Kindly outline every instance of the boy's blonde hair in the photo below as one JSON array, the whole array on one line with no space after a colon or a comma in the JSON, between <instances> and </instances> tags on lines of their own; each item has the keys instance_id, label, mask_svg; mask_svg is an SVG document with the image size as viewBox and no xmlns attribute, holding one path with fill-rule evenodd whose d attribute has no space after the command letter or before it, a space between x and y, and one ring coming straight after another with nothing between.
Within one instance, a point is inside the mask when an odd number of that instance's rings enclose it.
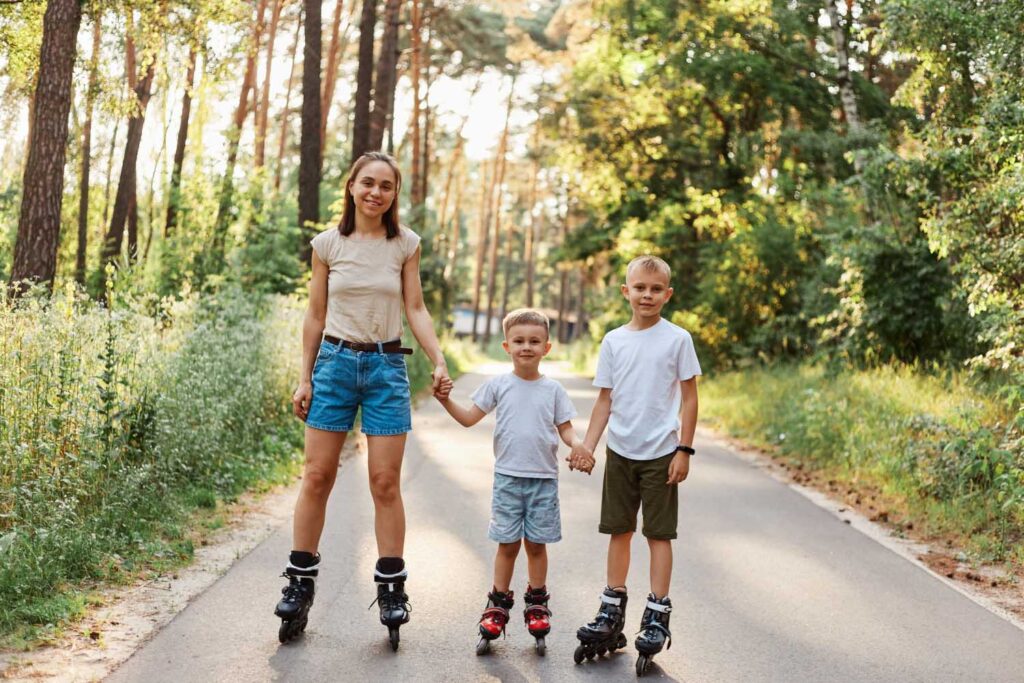
<instances>
[{"instance_id":1,"label":"boy's blonde hair","mask_svg":"<svg viewBox=\"0 0 1024 683\"><path fill-rule=\"evenodd\" d=\"M546 315L534 309L524 308L520 308L510 312L504 317L502 325L506 338L511 327L524 324L542 326L545 330L545 334L549 336L549 330L550 324Z\"/></svg>"},{"instance_id":2,"label":"boy's blonde hair","mask_svg":"<svg viewBox=\"0 0 1024 683\"><path fill-rule=\"evenodd\" d=\"M661 272L665 274L670 281L671 279L671 269L667 262L656 256L647 254L637 257L630 261L627 267L626 274L627 279L632 272L638 268L648 272Z\"/></svg>"}]
</instances>

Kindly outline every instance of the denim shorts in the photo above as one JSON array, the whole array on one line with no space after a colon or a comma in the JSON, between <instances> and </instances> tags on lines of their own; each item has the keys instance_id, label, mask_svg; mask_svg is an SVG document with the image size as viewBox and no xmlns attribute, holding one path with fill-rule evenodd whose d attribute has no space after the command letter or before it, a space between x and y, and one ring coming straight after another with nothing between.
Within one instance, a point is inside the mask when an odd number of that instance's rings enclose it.
<instances>
[{"instance_id":1,"label":"denim shorts","mask_svg":"<svg viewBox=\"0 0 1024 683\"><path fill-rule=\"evenodd\" d=\"M499 543L512 543L524 538L534 543L545 544L561 541L561 529L557 479L516 477L495 472L492 501L492 513L488 533L490 539Z\"/></svg>"},{"instance_id":2,"label":"denim shorts","mask_svg":"<svg viewBox=\"0 0 1024 683\"><path fill-rule=\"evenodd\" d=\"M334 432L347 432L352 430L358 408L362 405L361 430L367 436L397 435L411 431L411 413L410 390L405 357L399 354L357 351L322 341L312 375L313 394L306 422L307 427Z\"/></svg>"}]
</instances>

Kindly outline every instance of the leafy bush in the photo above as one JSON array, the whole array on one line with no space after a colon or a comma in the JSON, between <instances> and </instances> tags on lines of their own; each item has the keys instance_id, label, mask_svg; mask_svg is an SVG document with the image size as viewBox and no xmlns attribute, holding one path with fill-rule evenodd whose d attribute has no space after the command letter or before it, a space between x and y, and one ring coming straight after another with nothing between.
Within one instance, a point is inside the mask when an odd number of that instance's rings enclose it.
<instances>
[{"instance_id":1,"label":"leafy bush","mask_svg":"<svg viewBox=\"0 0 1024 683\"><path fill-rule=\"evenodd\" d=\"M65 592L84 581L118 578L138 563L172 562L189 556L192 550L181 523L189 509L232 497L260 481L278 479L295 468L301 433L299 423L290 417L289 397L298 369L293 349L302 313L285 299L251 299L229 291L212 298L137 302L111 310L100 307L69 288L48 300L42 297L0 304L0 330L7 346L0 363L0 454L0 598L6 606L0 617L0 637L23 627L55 623L77 607ZM155 304L157 315L146 314Z\"/></svg>"}]
</instances>

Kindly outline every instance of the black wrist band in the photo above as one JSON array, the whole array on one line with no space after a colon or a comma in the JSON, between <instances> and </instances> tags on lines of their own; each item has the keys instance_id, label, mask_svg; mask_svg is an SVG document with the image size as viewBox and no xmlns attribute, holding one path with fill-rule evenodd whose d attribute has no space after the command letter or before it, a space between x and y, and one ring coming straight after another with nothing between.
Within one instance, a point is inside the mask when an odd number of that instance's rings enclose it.
<instances>
[{"instance_id":1,"label":"black wrist band","mask_svg":"<svg viewBox=\"0 0 1024 683\"><path fill-rule=\"evenodd\" d=\"M696 451L691 447L683 445L678 445L675 452L681 452L685 453L689 455L694 455Z\"/></svg>"}]
</instances>

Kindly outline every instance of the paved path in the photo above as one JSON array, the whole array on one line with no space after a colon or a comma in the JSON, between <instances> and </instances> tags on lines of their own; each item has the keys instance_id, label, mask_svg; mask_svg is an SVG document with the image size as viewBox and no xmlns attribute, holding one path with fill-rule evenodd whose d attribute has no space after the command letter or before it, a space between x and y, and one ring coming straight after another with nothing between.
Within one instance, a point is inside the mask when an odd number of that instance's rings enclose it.
<instances>
[{"instance_id":1,"label":"paved path","mask_svg":"<svg viewBox=\"0 0 1024 683\"><path fill-rule=\"evenodd\" d=\"M290 546L290 526L283 527L237 564L111 677L112 681L166 682L203 681L441 681L628 680L634 677L632 638L626 652L578 666L572 660L575 627L592 618L603 583L605 538L597 533L602 463L591 477L563 470L561 485L564 540L550 548L553 624L546 658L538 657L519 617L520 599L506 640L497 642L490 656L475 657L476 623L490 585L493 544L486 539L492 469L490 418L470 430L457 426L432 399L417 410L402 481L409 522L407 547L413 619L403 630L400 652L392 653L374 610L366 611L376 593L371 578L376 556L365 460L345 462L332 497L322 550L324 561L317 599L305 637L286 646L277 645L278 620L271 614L283 581L278 577ZM1021 681L1024 677L1024 633L865 536L727 450L699 440L690 477L681 490L681 525L673 582L673 647L657 657L648 678L696 682L755 681ZM634 568L629 581L628 634L637 627L646 591L647 547L638 536L634 542ZM596 394L586 380L570 376L551 363L547 372L563 381L582 416L575 423L582 433ZM495 364L458 380L454 396L463 401L487 375L508 369ZM518 595L525 585L524 555L513 582Z\"/></svg>"}]
</instances>

